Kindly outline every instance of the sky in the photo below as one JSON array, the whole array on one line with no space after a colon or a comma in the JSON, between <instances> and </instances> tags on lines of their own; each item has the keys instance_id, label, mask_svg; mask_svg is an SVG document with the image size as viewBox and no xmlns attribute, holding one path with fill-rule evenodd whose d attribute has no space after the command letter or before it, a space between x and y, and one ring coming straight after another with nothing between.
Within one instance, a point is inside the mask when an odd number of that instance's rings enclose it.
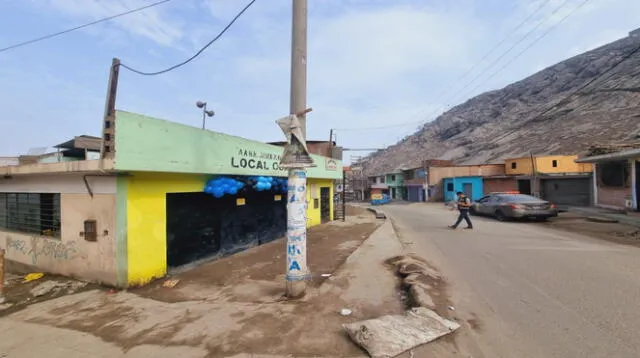
<instances>
[{"instance_id":1,"label":"sky","mask_svg":"<svg viewBox=\"0 0 640 358\"><path fill-rule=\"evenodd\" d=\"M562 60L623 37L639 26L640 0L309 0L308 37L308 106L314 108L307 118L307 137L311 140L327 140L331 128L336 129L338 145L351 149L383 148L414 132L421 122L433 120L439 113L485 91L498 89ZM0 157L26 154L30 149L53 146L81 134L100 136L109 67L113 57L140 71L159 71L187 59L215 36L249 0L174 0L159 6L47 40L0 53ZM274 121L288 114L289 102L291 27L291 0L258 0L225 35L191 63L160 76L144 76L121 70L116 108L201 127L201 112L194 104L200 99L217 113L206 122L209 129L261 141L279 141L285 138ZM0 0L0 48L143 6L155 0ZM346 163L351 156L366 155L366 151L345 152Z\"/></svg>"}]
</instances>

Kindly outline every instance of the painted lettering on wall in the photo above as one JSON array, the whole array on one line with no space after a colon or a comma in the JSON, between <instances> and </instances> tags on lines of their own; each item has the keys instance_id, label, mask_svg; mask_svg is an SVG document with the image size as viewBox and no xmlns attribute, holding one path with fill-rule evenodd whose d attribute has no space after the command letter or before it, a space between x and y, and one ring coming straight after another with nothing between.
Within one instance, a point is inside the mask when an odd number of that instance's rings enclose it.
<instances>
[{"instance_id":1,"label":"painted lettering on wall","mask_svg":"<svg viewBox=\"0 0 640 358\"><path fill-rule=\"evenodd\" d=\"M236 153L236 155L230 158L231 166L235 168L252 169L270 171L287 171L279 165L281 155L265 152L257 152L254 150L239 148Z\"/></svg>"},{"instance_id":2,"label":"painted lettering on wall","mask_svg":"<svg viewBox=\"0 0 640 358\"><path fill-rule=\"evenodd\" d=\"M9 255L12 251L19 254L30 257L32 265L37 265L41 258L46 258L56 260L69 260L74 259L77 255L77 250L75 246L76 242L71 242L65 243L60 241L40 238L41 237L31 237L28 244L25 240L8 237L6 240L7 252Z\"/></svg>"}]
</instances>

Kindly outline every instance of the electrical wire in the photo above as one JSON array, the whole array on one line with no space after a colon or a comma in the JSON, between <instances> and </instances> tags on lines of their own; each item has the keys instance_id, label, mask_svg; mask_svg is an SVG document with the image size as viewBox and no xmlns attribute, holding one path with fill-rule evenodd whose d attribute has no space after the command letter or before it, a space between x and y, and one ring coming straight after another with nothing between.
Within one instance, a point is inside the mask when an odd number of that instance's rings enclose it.
<instances>
[{"instance_id":1,"label":"electrical wire","mask_svg":"<svg viewBox=\"0 0 640 358\"><path fill-rule=\"evenodd\" d=\"M546 17L541 21L539 22L515 43L504 52L497 58L487 66L484 69L484 70L477 75L470 81L464 85L459 93L467 88L479 78L485 74L516 47L524 41L532 34L550 18L563 8L564 6L568 4L570 0L566 0L558 6ZM452 101L457 95L452 96L449 100L444 102Z\"/></svg>"},{"instance_id":2,"label":"electrical wire","mask_svg":"<svg viewBox=\"0 0 640 358\"><path fill-rule=\"evenodd\" d=\"M535 45L540 40L545 37L552 31L569 17L576 12L591 0L585 0L576 7L576 8L566 15L558 22L538 37L520 52L508 62L489 76L484 81L473 88L468 94L472 93L487 82L493 78L499 73L514 62L522 55Z\"/></svg>"},{"instance_id":3,"label":"electrical wire","mask_svg":"<svg viewBox=\"0 0 640 358\"><path fill-rule=\"evenodd\" d=\"M108 21L127 15L160 5L168 2L172 0L161 0L163 1L158 1L145 6L134 9L121 13L107 17L91 22L78 26L54 33L19 43L14 44L4 48L0 48L0 52L4 52L13 49L31 44L52 38L75 31L84 28L104 22Z\"/></svg>"},{"instance_id":4,"label":"electrical wire","mask_svg":"<svg viewBox=\"0 0 640 358\"><path fill-rule=\"evenodd\" d=\"M635 55L640 52L640 46L637 46L626 54L622 56L622 58L607 69L591 79L563 98L559 101L530 119L523 121L521 125L503 135L503 137L512 134L527 123L538 120L548 113L571 102L571 98L583 91L594 83L613 71Z\"/></svg>"},{"instance_id":5,"label":"electrical wire","mask_svg":"<svg viewBox=\"0 0 640 358\"><path fill-rule=\"evenodd\" d=\"M508 35L504 37L476 63L459 78L450 85L436 97L436 101L441 98L459 81L465 78L471 72L502 44L527 23L541 10L548 4L550 0L546 0L539 5L531 14L510 31ZM504 52L478 75L464 85L460 90L463 90L484 74L500 60L541 26L552 15L556 13L570 1L565 0L562 4L555 8L552 13L540 22L522 37L517 42ZM337 129L335 130L347 131L370 130L374 130L399 127L418 124L424 124L430 120L423 120L399 123L391 125L381 126L376 127L354 128ZM431 118L439 109L435 109L426 117ZM448 102L454 97L449 97ZM423 110L416 113L421 114Z\"/></svg>"},{"instance_id":6,"label":"electrical wire","mask_svg":"<svg viewBox=\"0 0 640 358\"><path fill-rule=\"evenodd\" d=\"M128 70L138 74L148 76L152 76L161 74L166 73L173 70L183 66L192 61L202 53L210 46L225 34L230 27L235 23L237 19L241 17L247 9L248 10L257 0L251 0L231 21L221 32L197 52L192 56L186 60L182 62L160 71L152 72L144 72L133 68L124 64L120 64L120 66Z\"/></svg>"},{"instance_id":7,"label":"electrical wire","mask_svg":"<svg viewBox=\"0 0 640 358\"><path fill-rule=\"evenodd\" d=\"M479 65L486 59L508 39L519 30L527 23L541 10L551 1L549 0L544 0L546 1L540 3L540 4L526 19L521 22L514 28L510 30L506 36L502 38L502 40L495 44L488 52L484 54L482 58L478 61L471 67L461 76L454 82L447 86L447 89L437 96L434 102L436 102L443 96L449 92L449 90L453 89L457 83L466 77Z\"/></svg>"}]
</instances>

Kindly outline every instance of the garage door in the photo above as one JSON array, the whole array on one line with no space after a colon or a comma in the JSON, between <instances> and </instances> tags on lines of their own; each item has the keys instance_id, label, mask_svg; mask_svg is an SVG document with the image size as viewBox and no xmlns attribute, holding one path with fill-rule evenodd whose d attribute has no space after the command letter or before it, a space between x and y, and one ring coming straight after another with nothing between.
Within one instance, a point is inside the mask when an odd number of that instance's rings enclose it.
<instances>
[{"instance_id":1,"label":"garage door","mask_svg":"<svg viewBox=\"0 0 640 358\"><path fill-rule=\"evenodd\" d=\"M569 178L567 179L550 179L542 180L542 195L544 199L559 205L570 206L591 206L591 178Z\"/></svg>"}]
</instances>

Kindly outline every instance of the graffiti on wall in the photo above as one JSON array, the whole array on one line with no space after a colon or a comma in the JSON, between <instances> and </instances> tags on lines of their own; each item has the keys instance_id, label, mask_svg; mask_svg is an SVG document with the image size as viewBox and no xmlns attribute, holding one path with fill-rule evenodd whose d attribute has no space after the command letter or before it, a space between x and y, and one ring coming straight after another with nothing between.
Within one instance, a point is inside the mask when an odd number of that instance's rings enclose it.
<instances>
[{"instance_id":1,"label":"graffiti on wall","mask_svg":"<svg viewBox=\"0 0 640 358\"><path fill-rule=\"evenodd\" d=\"M37 265L40 259L45 258L60 261L72 260L77 257L77 250L75 246L76 242L71 242L65 243L61 241L45 239L37 237L31 237L29 241L21 239L14 239L10 237L7 237L6 242L6 247L8 255L12 252L30 257L32 265Z\"/></svg>"}]
</instances>

